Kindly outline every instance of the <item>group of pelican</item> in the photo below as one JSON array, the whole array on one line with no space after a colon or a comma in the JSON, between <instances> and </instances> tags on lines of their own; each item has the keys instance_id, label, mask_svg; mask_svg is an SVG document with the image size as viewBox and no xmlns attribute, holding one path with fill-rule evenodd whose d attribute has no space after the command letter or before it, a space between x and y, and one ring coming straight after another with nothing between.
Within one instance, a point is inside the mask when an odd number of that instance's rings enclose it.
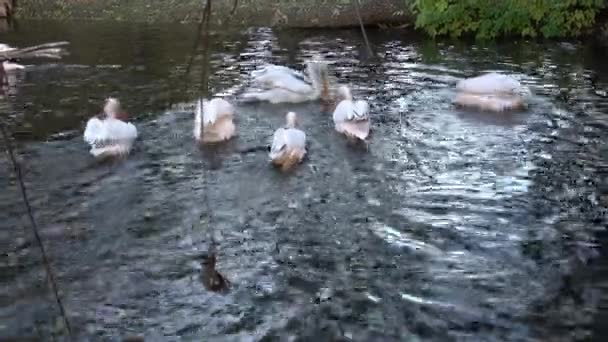
<instances>
[{"instance_id":1,"label":"group of pelican","mask_svg":"<svg viewBox=\"0 0 608 342\"><path fill-rule=\"evenodd\" d=\"M309 61L307 65L307 74L282 66L268 65L252 72L251 85L242 95L243 101L266 101L274 104L281 103L297 103L318 100L334 103L333 118L336 131L343 134L351 139L364 141L368 138L370 131L369 104L363 100L354 101L349 87L342 85L333 90L329 81L327 63ZM90 119L85 129L84 140L91 145L91 153L96 157L118 156L128 154L134 141L137 137L137 131L134 125L128 121L128 116L122 109L119 101L114 98L108 98L102 114ZM196 141L203 144L218 143L231 139L236 134L236 127L234 123L235 109L231 103L221 98L214 98L210 100L199 99L195 105L193 134ZM296 112L288 112L286 116L286 124L274 132L269 154L272 164L286 171L301 162L306 154L306 135L298 126L298 118Z\"/></svg>"},{"instance_id":2,"label":"group of pelican","mask_svg":"<svg viewBox=\"0 0 608 342\"><path fill-rule=\"evenodd\" d=\"M297 103L319 100L332 105L334 127L336 131L355 141L366 141L370 133L370 110L367 100L354 100L350 88L345 85L331 85L327 64L323 62L310 61L305 64L308 72L304 73L282 66L269 64L251 73L251 84L241 96L244 101L264 101L272 103ZM457 93L452 102L456 105L482 110L499 112L518 109L524 106L523 96L526 88L510 76L494 73L490 73L460 81L456 86ZM117 156L128 154L137 135L136 127L127 121L127 114L122 110L118 99L111 98L106 100L103 114L88 120L83 139L91 145L91 153L97 157ZM196 141L202 144L219 143L230 139L236 134L236 127L234 123L235 109L231 103L221 98L214 98L210 100L198 99L194 113L194 125L193 134ZM288 169L301 162L306 154L306 133L298 128L298 118L296 112L287 112L285 126L277 129L274 133L269 154L271 163L284 170Z\"/></svg>"}]
</instances>

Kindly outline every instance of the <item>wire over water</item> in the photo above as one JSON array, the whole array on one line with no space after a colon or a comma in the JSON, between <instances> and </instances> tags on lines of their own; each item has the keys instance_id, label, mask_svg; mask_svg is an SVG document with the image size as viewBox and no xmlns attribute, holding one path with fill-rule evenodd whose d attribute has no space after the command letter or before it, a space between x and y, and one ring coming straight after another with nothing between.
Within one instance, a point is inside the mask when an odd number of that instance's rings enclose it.
<instances>
[{"instance_id":1,"label":"wire over water","mask_svg":"<svg viewBox=\"0 0 608 342\"><path fill-rule=\"evenodd\" d=\"M42 255L43 261L48 277L50 283L66 329L69 339L73 341L71 327L59 294L59 291L55 276L49 261L41 238L39 232L38 227L35 221L32 208L28 198L26 187L24 183L21 168L16 159L4 122L0 121L0 129L6 146L6 150L18 180L23 200L33 232Z\"/></svg>"},{"instance_id":2,"label":"wire over water","mask_svg":"<svg viewBox=\"0 0 608 342\"><path fill-rule=\"evenodd\" d=\"M356 14L357 14L358 19L366 47L368 53L370 57L373 56L373 51L371 48L370 42L369 42L363 22L360 11L360 5L359 0L354 0Z\"/></svg>"}]
</instances>

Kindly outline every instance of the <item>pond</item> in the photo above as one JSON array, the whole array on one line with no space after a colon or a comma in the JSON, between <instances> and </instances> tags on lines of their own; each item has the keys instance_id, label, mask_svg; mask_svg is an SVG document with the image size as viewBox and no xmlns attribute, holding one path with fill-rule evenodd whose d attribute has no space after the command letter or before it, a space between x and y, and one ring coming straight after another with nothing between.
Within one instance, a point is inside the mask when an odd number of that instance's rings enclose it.
<instances>
[{"instance_id":1,"label":"pond","mask_svg":"<svg viewBox=\"0 0 608 342\"><path fill-rule=\"evenodd\" d=\"M0 109L14 139L36 218L77 340L120 340L123 336L140 335L151 341L306 341L310 340L363 341L546 341L601 340L608 335L608 270L604 211L608 203L608 74L603 47L584 41L557 42L507 41L484 45L462 41L434 41L401 31L370 30L369 37L376 56L367 55L359 30L301 31L254 28L212 32L210 92L234 101L254 68L272 62L300 69L307 58L321 56L331 62L331 73L372 104L373 133L368 148L355 148L335 133L329 116L318 103L283 105L237 103L237 139L216 148L199 148L192 139L193 107L201 88L202 52L193 50L196 26L22 21L14 31L0 34L0 41L20 47L53 40L69 40L71 55L60 62L33 61L19 78L13 95L4 100ZM30 228L9 160L0 158L0 270L0 337L63 340L59 312L47 284L41 256ZM526 112L497 114L458 110L450 104L456 80L489 71L508 72L535 93ZM131 155L124 161L98 163L90 156L81 134L88 118L99 112L106 96L119 96L141 134ZM293 173L282 174L270 167L265 146L288 110L297 111L309 141L309 156ZM208 250L212 235L218 243L218 268L231 282L231 290L225 295L206 291L199 280L200 256Z\"/></svg>"}]
</instances>

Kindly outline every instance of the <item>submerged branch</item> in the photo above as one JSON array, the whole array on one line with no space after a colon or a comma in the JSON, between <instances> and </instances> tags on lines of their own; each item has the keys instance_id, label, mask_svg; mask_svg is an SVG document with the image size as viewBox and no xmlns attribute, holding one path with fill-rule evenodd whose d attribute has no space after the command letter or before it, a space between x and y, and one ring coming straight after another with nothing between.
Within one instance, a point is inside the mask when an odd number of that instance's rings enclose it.
<instances>
[{"instance_id":1,"label":"submerged branch","mask_svg":"<svg viewBox=\"0 0 608 342\"><path fill-rule=\"evenodd\" d=\"M15 48L4 50L0 50L0 59L8 60L11 59L34 58L45 57L43 58L59 59L68 54L64 47L70 44L64 40L63 42L59 42L47 43L25 48Z\"/></svg>"}]
</instances>

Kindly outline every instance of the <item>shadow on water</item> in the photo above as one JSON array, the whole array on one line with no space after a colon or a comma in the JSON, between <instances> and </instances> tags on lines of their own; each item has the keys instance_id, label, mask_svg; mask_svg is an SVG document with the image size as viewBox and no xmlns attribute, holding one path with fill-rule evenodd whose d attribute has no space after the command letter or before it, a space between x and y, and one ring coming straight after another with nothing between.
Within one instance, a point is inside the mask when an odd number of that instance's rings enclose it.
<instances>
[{"instance_id":1,"label":"shadow on water","mask_svg":"<svg viewBox=\"0 0 608 342\"><path fill-rule=\"evenodd\" d=\"M333 132L330 116L316 103L292 105L237 104L237 138L228 144L201 148L192 139L192 111L199 91L195 77L184 84L183 76L194 38L195 26L65 22L21 22L16 32L0 34L3 42L20 45L56 40L71 40L71 56L58 64L35 64L19 78L17 96L7 99L0 110L10 123L43 236L56 272L75 333L83 340L111 339L140 334L150 340L207 339L230 340L460 340L483 341L510 340L548 341L601 339L607 335L601 323L607 312L604 208L608 205L606 119L608 79L596 47L587 43L504 42L486 46L450 41L430 41L400 32L370 31L369 38L378 58L368 59L359 31L274 31L265 27L212 34L210 92L234 99L254 68L269 62L298 67L309 57L325 56L339 81L352 85L355 95L369 100L373 110L373 138L366 149L355 148ZM0 159L0 182L8 185L0 195L0 283L0 337L50 336L58 333L57 312L44 286L44 273L6 159ZM527 112L493 115L456 109L450 104L456 80L489 70L509 72L536 93ZM87 118L99 110L102 99L112 94L121 97L141 134L129 159L112 163L94 163L80 137ZM286 110L297 111L310 141L308 159L288 176L271 169L266 149L274 130L283 125ZM210 233L218 241L218 268L231 282L230 292L222 295L206 291L200 282L201 255L208 251ZM204 198L208 199L212 214L213 231L199 219L205 212ZM200 61L194 61L192 75L201 75Z\"/></svg>"}]
</instances>

